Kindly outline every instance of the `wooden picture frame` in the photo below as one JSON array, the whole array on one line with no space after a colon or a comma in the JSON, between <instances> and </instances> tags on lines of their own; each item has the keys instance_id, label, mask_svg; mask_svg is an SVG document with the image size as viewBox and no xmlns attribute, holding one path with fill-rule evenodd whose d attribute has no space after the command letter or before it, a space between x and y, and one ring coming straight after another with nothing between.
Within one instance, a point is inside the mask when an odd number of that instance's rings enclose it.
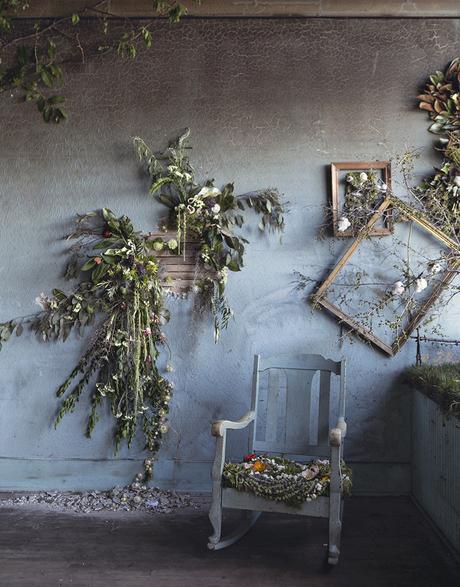
<instances>
[{"instance_id":1,"label":"wooden picture frame","mask_svg":"<svg viewBox=\"0 0 460 587\"><path fill-rule=\"evenodd\" d=\"M443 291L458 273L460 266L460 246L432 224L419 212L412 209L399 199L389 196L383 201L367 224L360 232L354 241L339 260L329 275L312 296L313 305L323 307L338 319L342 323L347 325L361 337L369 342L389 356L394 356L404 344L423 319L430 308L440 296ZM388 344L382 340L352 317L348 315L335 305L326 299L328 289L333 283L338 274L358 249L363 240L371 235L375 224L389 208L397 208L407 220L412 221L435 238L453 253L453 258L443 276L430 295L422 304L417 313L409 322L402 332L398 335L392 344Z\"/></svg>"},{"instance_id":2,"label":"wooden picture frame","mask_svg":"<svg viewBox=\"0 0 460 587\"><path fill-rule=\"evenodd\" d=\"M346 238L355 237L359 231L351 228L344 231L338 231L338 222L341 215L340 211L342 206L341 202L340 173L346 171L356 171L379 170L383 173L383 180L386 184L388 189L387 191L391 193L391 165L389 161L374 161L372 162L339 162L331 163L331 188L332 210L333 233L334 237L341 238ZM393 230L393 225L392 210L390 205L387 209L383 218L383 222L384 226L380 227L374 226L368 236L386 236L392 234Z\"/></svg>"}]
</instances>

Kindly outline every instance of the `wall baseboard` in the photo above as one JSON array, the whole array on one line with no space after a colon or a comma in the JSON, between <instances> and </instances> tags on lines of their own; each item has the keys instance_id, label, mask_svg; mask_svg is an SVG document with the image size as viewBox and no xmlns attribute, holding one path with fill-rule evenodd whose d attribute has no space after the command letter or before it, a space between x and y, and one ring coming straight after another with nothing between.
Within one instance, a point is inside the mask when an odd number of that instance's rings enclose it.
<instances>
[{"instance_id":1,"label":"wall baseboard","mask_svg":"<svg viewBox=\"0 0 460 587\"><path fill-rule=\"evenodd\" d=\"M454 546L448 538L442 531L430 515L424 508L413 494L410 494L410 498L427 523L438 537L442 543L445 548L452 557L456 564L460 565L460 553Z\"/></svg>"},{"instance_id":2,"label":"wall baseboard","mask_svg":"<svg viewBox=\"0 0 460 587\"><path fill-rule=\"evenodd\" d=\"M102 490L130 482L134 475L142 469L142 459L122 459L108 460L86 459L28 459L0 458L0 491L27 491L52 490L67 491ZM353 470L353 493L357 495L408 495L410 491L410 463L383 463L349 462ZM209 491L211 487L210 471L212 461L177 461L164 459L155 463L154 483L162 488L186 491Z\"/></svg>"}]
</instances>

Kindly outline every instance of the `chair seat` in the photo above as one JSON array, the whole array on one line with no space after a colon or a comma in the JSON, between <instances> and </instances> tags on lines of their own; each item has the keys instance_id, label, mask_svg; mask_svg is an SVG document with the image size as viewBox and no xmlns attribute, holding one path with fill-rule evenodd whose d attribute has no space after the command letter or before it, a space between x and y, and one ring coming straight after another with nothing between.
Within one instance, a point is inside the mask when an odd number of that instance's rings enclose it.
<instances>
[{"instance_id":1,"label":"chair seat","mask_svg":"<svg viewBox=\"0 0 460 587\"><path fill-rule=\"evenodd\" d=\"M323 459L316 459L306 463L302 463L275 456L259 456L255 454L246 456L241 463L225 463L223 471L223 482L226 507L237 507L243 509L254 509L260 511L281 511L272 507L267 510L254 507L243 507L248 495L256 496L261 507L265 501L283 505L290 510L302 508L322 511L322 507L309 507L309 503L314 503L321 498L328 502L331 469L329 460ZM349 494L351 489L351 470L342 462L342 494ZM234 492L242 494L238 498ZM240 505L229 505L238 503Z\"/></svg>"},{"instance_id":2,"label":"chair seat","mask_svg":"<svg viewBox=\"0 0 460 587\"><path fill-rule=\"evenodd\" d=\"M282 502L270 500L252 493L238 490L228 487L224 487L222 491L222 507L231 509L246 510L258 512L273 512L287 514L291 514L325 518L329 517L329 497L323 496L309 502L305 501L301 505L291 506Z\"/></svg>"}]
</instances>

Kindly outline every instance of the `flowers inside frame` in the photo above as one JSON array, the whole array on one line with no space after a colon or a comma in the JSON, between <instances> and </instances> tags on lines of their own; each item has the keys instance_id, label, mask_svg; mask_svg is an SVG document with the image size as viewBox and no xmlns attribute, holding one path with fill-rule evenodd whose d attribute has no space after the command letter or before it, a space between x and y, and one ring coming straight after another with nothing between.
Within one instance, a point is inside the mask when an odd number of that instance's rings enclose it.
<instances>
[{"instance_id":1,"label":"flowers inside frame","mask_svg":"<svg viewBox=\"0 0 460 587\"><path fill-rule=\"evenodd\" d=\"M391 167L389 161L377 161L373 162L348 162L331 164L331 173L332 217L333 233L335 237L353 237L367 224L375 211L386 196L391 190ZM373 228L369 236L383 236L391 234L393 226L391 209L386 212L381 223Z\"/></svg>"}]
</instances>

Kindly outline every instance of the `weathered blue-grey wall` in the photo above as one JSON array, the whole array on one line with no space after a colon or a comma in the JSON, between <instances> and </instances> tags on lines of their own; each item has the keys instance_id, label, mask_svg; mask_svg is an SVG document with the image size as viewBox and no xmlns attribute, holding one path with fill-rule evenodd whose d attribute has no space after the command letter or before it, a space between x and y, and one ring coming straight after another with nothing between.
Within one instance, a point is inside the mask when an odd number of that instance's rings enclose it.
<instances>
[{"instance_id":1,"label":"weathered blue-grey wall","mask_svg":"<svg viewBox=\"0 0 460 587\"><path fill-rule=\"evenodd\" d=\"M325 314L314 311L292 292L293 269L322 277L345 245L315 240L327 195L326 166L332 161L386 159L410 146L423 147L420 171L427 174L434 161L425 115L417 111L414 97L427 75L460 53L459 21L383 20L191 20L173 28L160 24L155 35L155 49L133 63L100 61L73 71L67 82L72 118L62 127L39 124L35 109L7 103L9 98L2 95L0 156L1 193L0 321L35 311L34 296L57 286L65 287L62 277L64 243L58 239L65 234L75 213L106 206L131 216L140 229L151 230L159 213L146 194L147 183L132 152L130 136L139 135L158 148L188 125L192 128L196 168L202 177L215 177L217 184L234 179L239 193L265 186L277 186L289 200L291 210L283 243L257 234L256 223L247 231L250 240L245 271L231 276L227 291L237 317L215 347L210 322L191 317L191 302L171 301L173 320L167 329L174 357L176 389L172 415L172 430L161 452L155 480L166 486L201 489L209 485L209 466L214 452L209 423L217 417L239 417L249 406L252 354L296 351L317 352L333 358L345 355L349 363L347 456L354 466L358 491L403 493L409 490L410 430L409 396L396 384L400 370L414 360L415 347L410 341L395 359L387 358L358 341L339 344L339 326ZM62 344L43 345L27 336L11 341L0 353L0 489L69 488L105 487L127 481L143 457L140 446L113 458L108 423L97 426L91 442L83 437L85 410L82 404L56 431L51 427L56 408L55 389L71 368L87 342L78 339ZM458 306L446 321L446 332L455 335Z\"/></svg>"}]
</instances>

